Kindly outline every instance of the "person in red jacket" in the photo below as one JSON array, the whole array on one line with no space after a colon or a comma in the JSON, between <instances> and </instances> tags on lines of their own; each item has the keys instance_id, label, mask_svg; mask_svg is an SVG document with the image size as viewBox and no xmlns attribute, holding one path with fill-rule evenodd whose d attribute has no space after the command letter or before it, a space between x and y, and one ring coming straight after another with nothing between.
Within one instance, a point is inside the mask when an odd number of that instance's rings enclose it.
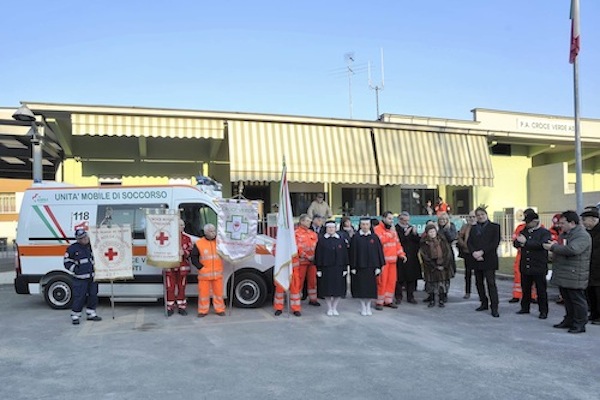
<instances>
[{"instance_id":1,"label":"person in red jacket","mask_svg":"<svg viewBox=\"0 0 600 400\"><path fill-rule=\"evenodd\" d=\"M165 281L167 301L167 315L170 316L174 314L176 304L177 305L178 313L183 316L187 315L187 302L185 294L187 283L187 276L190 270L190 266L189 259L193 245L191 239L183 231L185 226L184 221L179 219L180 243L180 266L165 270Z\"/></svg>"},{"instance_id":2,"label":"person in red jacket","mask_svg":"<svg viewBox=\"0 0 600 400\"><path fill-rule=\"evenodd\" d=\"M382 214L382 221L374 228L374 232L379 238L381 243L386 264L382 270L377 282L378 294L375 310L381 310L386 306L392 308L399 308L394 302L397 279L397 261L400 257L405 263L407 258L393 224L393 215L391 211L387 211Z\"/></svg>"},{"instance_id":3,"label":"person in red jacket","mask_svg":"<svg viewBox=\"0 0 600 400\"><path fill-rule=\"evenodd\" d=\"M293 260L293 274L290 284L290 308L295 316L301 316L301 299L303 286L309 272L314 268L315 278L316 281L316 268L314 264L315 249L318 241L318 236L314 231L310 229L312 221L307 214L302 214L299 218L299 224L295 231L295 236L298 254ZM275 310L275 316L282 315L284 304L284 289L276 283L276 287L273 306ZM314 290L309 285L309 292L310 304L317 303L316 282L314 284Z\"/></svg>"}]
</instances>

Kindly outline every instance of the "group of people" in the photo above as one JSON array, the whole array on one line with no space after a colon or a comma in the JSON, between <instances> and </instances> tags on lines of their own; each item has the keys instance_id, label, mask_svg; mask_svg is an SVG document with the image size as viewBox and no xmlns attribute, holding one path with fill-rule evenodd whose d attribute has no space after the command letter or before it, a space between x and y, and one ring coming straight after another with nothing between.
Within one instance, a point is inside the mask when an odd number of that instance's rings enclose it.
<instances>
[{"instance_id":1,"label":"group of people","mask_svg":"<svg viewBox=\"0 0 600 400\"><path fill-rule=\"evenodd\" d=\"M394 216L389 210L383 213L381 219L362 218L356 231L348 217L342 218L339 231L334 220L323 223L323 217L315 213L301 215L295 233L298 254L294 259L289 291L290 308L295 316L302 316L302 296L305 283L310 306L320 306L319 298L325 299L328 316L337 316L339 302L346 296L348 279L352 297L359 299L361 316L372 315L372 303L377 311L387 307L395 309L402 301L405 290L407 302L415 304L416 281L424 279L428 307L444 307L447 302L450 282L457 270L452 245L454 241L465 264L465 299L470 297L471 281L473 271L481 305L475 311L491 310L492 317L499 317L499 301L495 275L499 265L497 249L500 243L500 225L490 221L485 207L479 207L468 214L468 221L458 232L446 212L440 212L436 222L428 222L423 233L418 233L407 212L400 213L397 224L393 226ZM580 217L575 211L567 211L555 216L556 222L550 230L543 227L538 214L532 209L525 210L523 221L514 232L513 245L517 249L518 279L521 294L519 314L529 314L535 286L540 320L548 317L547 275L548 263L552 262L552 281L559 289L567 311L564 319L553 327L567 329L571 333L583 333L588 320L600 325L600 216L597 207L587 207ZM180 221L181 265L165 272L167 315L187 315L185 292L191 262L198 270L198 318L208 315L211 300L217 316L226 316L223 295L223 264L216 248L216 227L210 223L203 227L204 235L194 243L183 231L183 221ZM96 314L98 286L94 279L94 260L87 232L79 228L75 233L77 241L68 247L63 264L73 275L73 304L71 314L72 323L78 325L85 305L87 320L100 321L101 317ZM285 302L285 290L276 284L273 306L277 317L282 314Z\"/></svg>"}]
</instances>

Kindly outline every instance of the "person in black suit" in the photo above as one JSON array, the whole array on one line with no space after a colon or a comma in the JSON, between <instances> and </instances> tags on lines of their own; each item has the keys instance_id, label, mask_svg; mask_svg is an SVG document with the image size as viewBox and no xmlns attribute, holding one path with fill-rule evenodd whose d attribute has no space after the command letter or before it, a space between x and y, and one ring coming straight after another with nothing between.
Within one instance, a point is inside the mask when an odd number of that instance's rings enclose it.
<instances>
[{"instance_id":1,"label":"person in black suit","mask_svg":"<svg viewBox=\"0 0 600 400\"><path fill-rule=\"evenodd\" d=\"M500 225L489 221L487 212L484 207L479 207L474 211L477 219L477 224L472 227L467 243L469 251L475 260L474 266L477 290L480 298L481 304L475 311L487 310L491 305L491 315L494 317L499 317L498 308L499 303L496 282L495 273L499 266L497 250L501 240L500 229ZM488 297L485 290L484 279L487 284L487 287L490 303L488 306Z\"/></svg>"}]
</instances>

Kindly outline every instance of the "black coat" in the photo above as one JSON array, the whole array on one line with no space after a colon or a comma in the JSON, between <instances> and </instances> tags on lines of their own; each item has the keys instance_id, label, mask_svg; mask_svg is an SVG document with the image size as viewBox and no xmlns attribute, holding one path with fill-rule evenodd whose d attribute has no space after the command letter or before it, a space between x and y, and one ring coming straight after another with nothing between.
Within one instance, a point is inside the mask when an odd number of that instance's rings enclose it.
<instances>
[{"instance_id":1,"label":"black coat","mask_svg":"<svg viewBox=\"0 0 600 400\"><path fill-rule=\"evenodd\" d=\"M600 223L588 231L592 239L592 247L590 261L590 265L589 286L600 286Z\"/></svg>"},{"instance_id":2,"label":"black coat","mask_svg":"<svg viewBox=\"0 0 600 400\"><path fill-rule=\"evenodd\" d=\"M471 229L467 243L470 253L483 250L483 261L474 261L474 269L479 270L498 270L499 266L499 263L497 251L501 239L500 230L500 225L487 220L487 223L474 225Z\"/></svg>"},{"instance_id":3,"label":"black coat","mask_svg":"<svg viewBox=\"0 0 600 400\"><path fill-rule=\"evenodd\" d=\"M525 227L519 232L517 236L522 234L527 240L523 245L516 240L513 241L514 247L521 249L520 265L520 273L524 275L546 275L548 270L548 251L543 248L542 244L551 240L551 232L539 225L538 227L533 229L529 229Z\"/></svg>"},{"instance_id":4,"label":"black coat","mask_svg":"<svg viewBox=\"0 0 600 400\"><path fill-rule=\"evenodd\" d=\"M315 257L314 262L317 268L321 273L321 277L318 278L319 288L319 294L323 296L332 296L337 297L346 295L346 278L344 274L349 264L347 247L345 242L342 238L333 236L328 237L324 236L319 238L315 251Z\"/></svg>"},{"instance_id":5,"label":"black coat","mask_svg":"<svg viewBox=\"0 0 600 400\"><path fill-rule=\"evenodd\" d=\"M377 268L381 269L386 264L381 243L377 235L373 233L363 236L358 231L352 238L350 246L350 268L355 271L351 274L351 289L353 298L377 298L377 284L375 272Z\"/></svg>"},{"instance_id":6,"label":"black coat","mask_svg":"<svg viewBox=\"0 0 600 400\"><path fill-rule=\"evenodd\" d=\"M395 227L407 258L405 263L400 259L397 260L398 282L410 282L422 279L421 268L418 257L418 253L420 244L421 237L417 232L417 228L413 225L410 234L405 234L405 229L398 224Z\"/></svg>"}]
</instances>

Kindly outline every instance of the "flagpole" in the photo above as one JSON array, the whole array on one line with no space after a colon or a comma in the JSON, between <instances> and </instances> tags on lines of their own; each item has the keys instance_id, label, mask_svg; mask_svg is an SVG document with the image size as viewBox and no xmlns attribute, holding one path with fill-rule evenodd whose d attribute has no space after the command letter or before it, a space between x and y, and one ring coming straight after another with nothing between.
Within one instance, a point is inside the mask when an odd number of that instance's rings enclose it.
<instances>
[{"instance_id":1,"label":"flagpole","mask_svg":"<svg viewBox=\"0 0 600 400\"><path fill-rule=\"evenodd\" d=\"M574 106L575 150L576 176L575 188L576 196L576 205L577 213L580 214L583 210L582 181L582 165L581 142L580 127L579 104L579 95L578 72L578 60L576 57L573 63L574 93Z\"/></svg>"}]
</instances>

